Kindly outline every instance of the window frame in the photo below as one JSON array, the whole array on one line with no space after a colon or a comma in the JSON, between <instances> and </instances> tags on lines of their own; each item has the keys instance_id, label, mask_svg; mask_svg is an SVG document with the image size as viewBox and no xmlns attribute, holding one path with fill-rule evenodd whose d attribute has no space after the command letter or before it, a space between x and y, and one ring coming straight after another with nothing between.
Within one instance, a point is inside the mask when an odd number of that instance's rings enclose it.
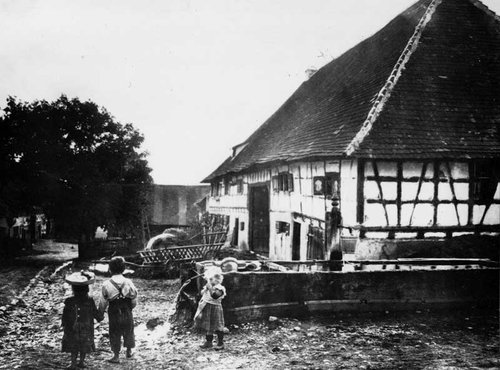
<instances>
[{"instance_id":1,"label":"window frame","mask_svg":"<svg viewBox=\"0 0 500 370\"><path fill-rule=\"evenodd\" d=\"M294 191L294 182L293 173L289 172L281 172L276 175L272 176L271 180L273 192L279 192L281 191L290 193Z\"/></svg>"}]
</instances>

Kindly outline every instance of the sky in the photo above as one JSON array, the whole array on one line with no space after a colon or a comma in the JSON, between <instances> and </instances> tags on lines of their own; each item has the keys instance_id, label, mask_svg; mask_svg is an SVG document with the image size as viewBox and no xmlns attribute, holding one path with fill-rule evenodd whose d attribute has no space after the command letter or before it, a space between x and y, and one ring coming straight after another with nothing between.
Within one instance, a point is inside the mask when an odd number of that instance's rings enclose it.
<instances>
[{"instance_id":1,"label":"sky","mask_svg":"<svg viewBox=\"0 0 500 370\"><path fill-rule=\"evenodd\" d=\"M9 94L27 102L36 99L54 100L62 94L84 100L91 100L104 107L120 122L134 124L145 136L144 150L149 151L149 162L155 184L197 184L230 155L232 146L242 142L272 114L298 87L307 77L305 71L311 68L317 69L380 29L394 17L416 1L412 0L82 0L0 0L0 108L5 107L5 100ZM500 15L500 0L484 0L486 5Z\"/></svg>"}]
</instances>

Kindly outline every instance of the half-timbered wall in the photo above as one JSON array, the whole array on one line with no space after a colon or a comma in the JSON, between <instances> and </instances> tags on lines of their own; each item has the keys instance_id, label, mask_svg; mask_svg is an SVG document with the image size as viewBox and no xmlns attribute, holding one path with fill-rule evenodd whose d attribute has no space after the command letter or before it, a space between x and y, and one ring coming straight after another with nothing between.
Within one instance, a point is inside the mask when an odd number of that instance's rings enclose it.
<instances>
[{"instance_id":1,"label":"half-timbered wall","mask_svg":"<svg viewBox=\"0 0 500 370\"><path fill-rule=\"evenodd\" d=\"M367 229L373 231L365 233L365 237L388 237L387 233L380 234L373 230L383 231L383 228L398 230L394 237L416 237L418 232L423 230L436 231L435 235L429 232L424 236L446 236L446 228L452 228L456 231L479 226L500 224L500 190L498 184L498 171L493 163L446 161L370 161L364 163L364 181L360 182L363 186L362 223Z\"/></svg>"},{"instance_id":2,"label":"half-timbered wall","mask_svg":"<svg viewBox=\"0 0 500 370\"><path fill-rule=\"evenodd\" d=\"M334 174L340 175L340 188L355 189L357 168L356 162L351 160L343 162L333 161L301 162L286 165L276 166L263 170L223 179L212 185L212 194L209 201L209 212L216 214L225 214L230 216L230 225L234 225L236 218L239 222L238 245L244 249L248 248L249 240L249 224L248 199L249 185L258 184L268 184L270 193L270 258L292 260L293 222L301 223L300 237L301 243L300 258L304 261L311 252L311 247L315 250L314 254L318 256L318 236L325 231L325 213L331 211L331 197L325 193L321 194L315 193L313 180ZM345 207L346 218L354 220L356 216L356 194L345 194L341 193ZM293 182L292 187L283 189L282 183L287 176L278 177L282 174L289 174ZM326 255L326 243L323 249ZM242 191L238 193L238 185ZM323 236L323 243L327 240ZM227 185L229 190L224 190Z\"/></svg>"},{"instance_id":3,"label":"half-timbered wall","mask_svg":"<svg viewBox=\"0 0 500 370\"><path fill-rule=\"evenodd\" d=\"M500 224L500 189L498 185L499 171L494 163L455 161L418 161L344 160L301 162L273 167L236 176L227 177L212 184L212 194L209 200L209 213L229 215L231 228L238 219L238 245L243 249L249 248L249 220L248 201L249 185L266 184L269 188L270 229L269 258L292 260L293 222L300 222L300 260L320 256L320 244L325 242L323 258L328 258L325 234L325 214L331 210L331 198L328 193L319 194L317 181L333 174L339 178L340 207L344 227L340 230L343 236L359 236L363 239L407 239L457 236L466 233L477 232L478 226L482 232L497 231Z\"/></svg>"}]
</instances>

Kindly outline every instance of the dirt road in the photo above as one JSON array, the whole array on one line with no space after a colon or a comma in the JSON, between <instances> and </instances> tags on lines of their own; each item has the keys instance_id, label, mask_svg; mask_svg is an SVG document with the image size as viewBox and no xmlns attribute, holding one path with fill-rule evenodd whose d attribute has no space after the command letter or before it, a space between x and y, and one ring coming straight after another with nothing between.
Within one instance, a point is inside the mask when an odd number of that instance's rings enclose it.
<instances>
[{"instance_id":1,"label":"dirt road","mask_svg":"<svg viewBox=\"0 0 500 370\"><path fill-rule=\"evenodd\" d=\"M141 293L139 305L135 312L137 345L135 357L118 365L110 365L105 360L111 356L107 334L107 319L96 328L97 351L89 356L88 369L325 369L445 369L500 368L499 353L498 316L493 312L460 312L452 315L421 313L375 316L325 318L305 321L283 320L276 322L257 322L230 328L231 332L227 336L226 350L220 352L199 350L200 336L187 332L172 331L167 324L158 325L154 330L147 329L145 323L154 317L165 321L172 308L174 296L178 286L178 281L135 279L136 284ZM69 364L68 355L60 352L61 331L60 322L63 300L71 292L59 275L50 277L54 268L48 268L32 285L20 303L7 312L0 312L0 369L63 369ZM99 278L91 291L96 298L103 278ZM8 275L0 274L0 279L13 279L13 270ZM6 282L0 280L0 287Z\"/></svg>"}]
</instances>

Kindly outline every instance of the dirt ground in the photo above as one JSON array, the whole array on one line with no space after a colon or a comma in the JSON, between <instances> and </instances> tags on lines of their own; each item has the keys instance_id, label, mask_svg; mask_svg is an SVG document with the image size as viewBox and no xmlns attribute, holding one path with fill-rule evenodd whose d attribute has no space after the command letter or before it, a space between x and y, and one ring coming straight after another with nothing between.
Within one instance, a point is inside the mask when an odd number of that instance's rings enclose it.
<instances>
[{"instance_id":1,"label":"dirt ground","mask_svg":"<svg viewBox=\"0 0 500 370\"><path fill-rule=\"evenodd\" d=\"M20 293L25 286L29 283L30 279L36 275L40 269L39 267L29 267L5 266L0 269L0 306L6 306L16 295Z\"/></svg>"},{"instance_id":2,"label":"dirt ground","mask_svg":"<svg viewBox=\"0 0 500 370\"><path fill-rule=\"evenodd\" d=\"M55 242L49 239L42 239L33 245L33 250L31 255L23 256L16 259L17 263L23 263L31 265L39 265L41 266L49 264L60 263L78 258L78 248L77 244L73 244L60 242Z\"/></svg>"},{"instance_id":3,"label":"dirt ground","mask_svg":"<svg viewBox=\"0 0 500 370\"><path fill-rule=\"evenodd\" d=\"M177 280L152 280L134 279L141 296L135 314L137 347L133 360L122 359L121 364L113 365L106 362L111 356L107 334L107 318L100 324L96 324L96 341L97 351L89 356L87 364L89 369L321 369L500 369L498 312L457 312L453 314L418 312L407 314L388 313L381 316L352 316L321 318L300 321L285 319L275 322L263 321L229 327L225 351L200 350L201 337L188 331L173 331L166 322L151 330L147 329L145 323L153 317L165 322L172 309L175 295L179 285ZM51 276L56 265L41 272L38 280L32 283L22 300L16 305L0 311L0 369L63 369L69 364L69 356L60 352L62 333L60 323L64 298L70 294L69 286L64 283L60 273ZM0 271L0 286L26 284L35 274L34 270L20 268ZM103 278L99 277L92 290L93 295L97 298ZM12 292L4 289L0 293L5 302L11 299Z\"/></svg>"}]
</instances>

